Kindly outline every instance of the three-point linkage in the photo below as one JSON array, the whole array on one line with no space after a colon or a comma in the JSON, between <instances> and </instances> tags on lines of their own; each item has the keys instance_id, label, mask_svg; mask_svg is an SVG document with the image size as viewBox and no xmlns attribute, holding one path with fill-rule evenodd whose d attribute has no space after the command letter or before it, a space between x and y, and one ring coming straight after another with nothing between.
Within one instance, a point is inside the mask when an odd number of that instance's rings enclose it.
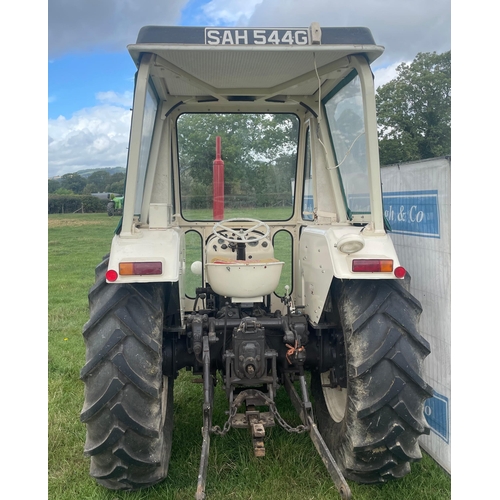
<instances>
[{"instance_id":1,"label":"three-point linkage","mask_svg":"<svg viewBox=\"0 0 500 500\"><path fill-rule=\"evenodd\" d=\"M291 335L291 329L283 338L289 342L286 359L289 366L282 375L283 384L302 422L299 426L293 427L286 423L279 413L274 400L278 385L277 354L275 350L267 348L265 340L265 329L256 318L248 317L241 320L240 325L234 328L231 346L225 352L225 388L229 401L228 419L222 427L212 425L212 413L214 397L214 379L211 369L210 344L218 341L211 328L211 336L207 330L202 336L201 360L203 367L203 441L195 500L204 500L211 434L223 436L232 428L248 428L251 433L255 456L260 457L265 456L265 429L279 423L287 432L298 433L308 432L342 498L347 500L351 498L351 491L315 423L312 406L308 394L303 367L305 356L305 349L297 335ZM299 382L300 396L293 383L297 378ZM267 407L269 411L259 411L263 407Z\"/></svg>"}]
</instances>

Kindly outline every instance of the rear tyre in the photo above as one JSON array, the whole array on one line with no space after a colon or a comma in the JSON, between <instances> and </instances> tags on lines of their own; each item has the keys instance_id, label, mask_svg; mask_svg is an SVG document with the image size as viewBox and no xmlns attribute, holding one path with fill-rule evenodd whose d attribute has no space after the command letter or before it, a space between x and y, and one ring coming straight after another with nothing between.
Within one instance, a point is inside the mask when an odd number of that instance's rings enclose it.
<instances>
[{"instance_id":1,"label":"rear tyre","mask_svg":"<svg viewBox=\"0 0 500 500\"><path fill-rule=\"evenodd\" d=\"M108 216L113 216L115 212L115 209L114 202L108 202L107 207L107 212Z\"/></svg>"},{"instance_id":2,"label":"rear tyre","mask_svg":"<svg viewBox=\"0 0 500 500\"><path fill-rule=\"evenodd\" d=\"M86 424L87 434L84 453L91 457L90 474L102 486L115 490L134 490L149 486L163 480L167 474L171 450L173 419L173 379L164 377L162 371L162 345L165 290L161 284L132 284L128 285L106 284L105 278L108 262L107 257L96 269L96 282L89 292L90 318L83 329L86 347L86 363L81 372L81 378L85 384L85 400L80 420Z\"/></svg>"},{"instance_id":3,"label":"rear tyre","mask_svg":"<svg viewBox=\"0 0 500 500\"><path fill-rule=\"evenodd\" d=\"M422 360L430 353L429 343L416 331L422 306L399 281L379 280L368 281L357 280L353 281L334 282L332 299L337 306L343 333L347 388L330 388L330 373L313 373L311 383L318 426L329 448L346 478L361 483L376 483L402 477L410 471L410 463L420 459L421 455L418 439L421 434L428 434L429 430L423 413L425 400L433 395L432 389L421 377Z\"/></svg>"}]
</instances>

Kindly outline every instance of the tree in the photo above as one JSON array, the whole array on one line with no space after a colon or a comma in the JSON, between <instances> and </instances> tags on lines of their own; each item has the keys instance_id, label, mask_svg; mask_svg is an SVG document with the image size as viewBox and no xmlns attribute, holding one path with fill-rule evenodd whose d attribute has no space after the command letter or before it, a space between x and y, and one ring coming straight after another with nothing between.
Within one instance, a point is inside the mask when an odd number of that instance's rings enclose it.
<instances>
[{"instance_id":1,"label":"tree","mask_svg":"<svg viewBox=\"0 0 500 500\"><path fill-rule=\"evenodd\" d=\"M69 173L61 176L61 188L67 189L71 191L75 194L82 194L83 190L86 186L87 182L83 177L78 174L74 173Z\"/></svg>"},{"instance_id":2,"label":"tree","mask_svg":"<svg viewBox=\"0 0 500 500\"><path fill-rule=\"evenodd\" d=\"M122 195L124 194L124 179L120 181L114 182L109 185L106 189L107 193L108 192L114 193Z\"/></svg>"},{"instance_id":3,"label":"tree","mask_svg":"<svg viewBox=\"0 0 500 500\"><path fill-rule=\"evenodd\" d=\"M398 76L378 89L376 99L379 129L380 162L384 164L411 161L451 154L451 50L442 54L432 53L418 53L411 64L403 63L397 67Z\"/></svg>"},{"instance_id":4,"label":"tree","mask_svg":"<svg viewBox=\"0 0 500 500\"><path fill-rule=\"evenodd\" d=\"M259 198L258 204L264 204L264 200L272 201L277 193L285 193L290 191L290 180L294 177L296 161L296 146L298 131L298 120L293 115L281 114L231 114L185 114L180 117L178 123L178 135L182 197L185 201L190 197L199 209L211 199L212 193L213 161L215 157L215 148L216 136L221 136L222 150L222 158L225 164L225 195L231 196Z\"/></svg>"},{"instance_id":5,"label":"tree","mask_svg":"<svg viewBox=\"0 0 500 500\"><path fill-rule=\"evenodd\" d=\"M89 195L93 194L92 193L102 192L105 190L99 190L97 185L94 183L87 183L84 189L83 190L82 194Z\"/></svg>"},{"instance_id":6,"label":"tree","mask_svg":"<svg viewBox=\"0 0 500 500\"><path fill-rule=\"evenodd\" d=\"M60 195L71 195L75 194L69 189L60 187L53 193L51 194Z\"/></svg>"},{"instance_id":7,"label":"tree","mask_svg":"<svg viewBox=\"0 0 500 500\"><path fill-rule=\"evenodd\" d=\"M62 186L61 185L59 181L52 179L48 179L48 194L53 193L58 189Z\"/></svg>"},{"instance_id":8,"label":"tree","mask_svg":"<svg viewBox=\"0 0 500 500\"><path fill-rule=\"evenodd\" d=\"M110 173L103 169L99 169L101 170L97 170L90 175L87 180L87 183L95 185L96 192L105 192L107 186L110 182Z\"/></svg>"},{"instance_id":9,"label":"tree","mask_svg":"<svg viewBox=\"0 0 500 500\"><path fill-rule=\"evenodd\" d=\"M106 188L106 191L111 192L122 194L124 193L125 173L118 172L110 175L109 182Z\"/></svg>"}]
</instances>

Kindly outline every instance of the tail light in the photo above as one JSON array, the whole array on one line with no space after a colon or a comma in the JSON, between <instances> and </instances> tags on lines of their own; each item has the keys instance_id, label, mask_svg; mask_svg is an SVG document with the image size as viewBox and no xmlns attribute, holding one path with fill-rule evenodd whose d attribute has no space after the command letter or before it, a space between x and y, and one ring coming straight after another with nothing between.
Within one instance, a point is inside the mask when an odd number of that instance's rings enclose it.
<instances>
[{"instance_id":1,"label":"tail light","mask_svg":"<svg viewBox=\"0 0 500 500\"><path fill-rule=\"evenodd\" d=\"M149 275L161 275L163 271L162 270L162 262L121 262L119 265L119 272L113 269L109 269L106 273L106 280L109 282L115 282L118 278L118 276Z\"/></svg>"},{"instance_id":2,"label":"tail light","mask_svg":"<svg viewBox=\"0 0 500 500\"><path fill-rule=\"evenodd\" d=\"M114 270L111 269L106 272L106 277L107 281L113 282L117 280L118 276L118 273Z\"/></svg>"},{"instance_id":3,"label":"tail light","mask_svg":"<svg viewBox=\"0 0 500 500\"><path fill-rule=\"evenodd\" d=\"M162 262L121 262L119 265L119 272L120 276L141 275L158 275L162 274Z\"/></svg>"},{"instance_id":4,"label":"tail light","mask_svg":"<svg viewBox=\"0 0 500 500\"><path fill-rule=\"evenodd\" d=\"M352 262L352 272L359 272L372 273L376 272L389 273L393 271L393 259L354 259ZM406 273L406 269L399 265L394 271L395 278L401 279L405 277Z\"/></svg>"},{"instance_id":5,"label":"tail light","mask_svg":"<svg viewBox=\"0 0 500 500\"><path fill-rule=\"evenodd\" d=\"M406 269L400 266L394 270L394 272L395 276L400 279L404 278L406 274Z\"/></svg>"},{"instance_id":6,"label":"tail light","mask_svg":"<svg viewBox=\"0 0 500 500\"><path fill-rule=\"evenodd\" d=\"M352 264L352 272L383 272L385 273L393 271L393 259L353 259Z\"/></svg>"}]
</instances>

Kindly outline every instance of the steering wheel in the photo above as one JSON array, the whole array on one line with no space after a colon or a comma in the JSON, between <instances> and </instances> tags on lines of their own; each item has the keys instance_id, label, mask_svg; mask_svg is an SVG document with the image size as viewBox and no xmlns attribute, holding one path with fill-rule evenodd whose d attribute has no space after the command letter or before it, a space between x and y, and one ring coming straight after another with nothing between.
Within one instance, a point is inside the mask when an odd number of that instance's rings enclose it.
<instances>
[{"instance_id":1,"label":"steering wheel","mask_svg":"<svg viewBox=\"0 0 500 500\"><path fill-rule=\"evenodd\" d=\"M246 218L234 218L228 219L216 223L213 228L213 234L230 243L255 242L259 241L267 237L270 233L270 227L262 221L256 219ZM236 222L248 222L255 223L255 225L249 228L243 229L243 228L236 231L234 228L227 227L226 224ZM265 232L261 236L253 235L250 237L251 233L262 227ZM233 238L221 234L220 231L226 231L230 233L235 232L237 236Z\"/></svg>"}]
</instances>

